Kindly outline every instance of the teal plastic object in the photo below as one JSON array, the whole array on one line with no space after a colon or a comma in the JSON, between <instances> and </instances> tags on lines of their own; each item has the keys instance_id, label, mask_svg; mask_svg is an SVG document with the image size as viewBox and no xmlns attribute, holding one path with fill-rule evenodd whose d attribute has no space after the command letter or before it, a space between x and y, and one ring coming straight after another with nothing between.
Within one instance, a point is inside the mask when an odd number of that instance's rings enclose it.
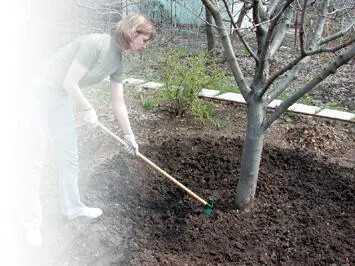
<instances>
[{"instance_id":1,"label":"teal plastic object","mask_svg":"<svg viewBox=\"0 0 355 266\"><path fill-rule=\"evenodd\" d=\"M214 194L212 194L212 200L208 203L205 205L204 210L205 215L208 216L211 214L214 206Z\"/></svg>"}]
</instances>

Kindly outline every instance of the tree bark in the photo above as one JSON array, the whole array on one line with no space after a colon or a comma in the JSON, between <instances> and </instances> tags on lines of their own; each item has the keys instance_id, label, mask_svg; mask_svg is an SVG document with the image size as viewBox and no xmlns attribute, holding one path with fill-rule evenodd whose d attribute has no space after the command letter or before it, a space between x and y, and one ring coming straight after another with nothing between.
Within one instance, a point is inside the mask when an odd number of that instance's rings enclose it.
<instances>
[{"instance_id":1,"label":"tree bark","mask_svg":"<svg viewBox=\"0 0 355 266\"><path fill-rule=\"evenodd\" d=\"M215 39L213 33L212 20L212 16L208 9L207 8L205 9L206 15L206 26L207 44L208 52L210 52L210 53L216 48L216 44Z\"/></svg>"},{"instance_id":2,"label":"tree bark","mask_svg":"<svg viewBox=\"0 0 355 266\"><path fill-rule=\"evenodd\" d=\"M261 128L265 114L265 109L262 103L254 100L253 100L248 106L248 125L242 154L240 175L236 190L236 204L239 210L246 212L252 208L255 195L258 177L259 169L263 147L265 131Z\"/></svg>"}]
</instances>

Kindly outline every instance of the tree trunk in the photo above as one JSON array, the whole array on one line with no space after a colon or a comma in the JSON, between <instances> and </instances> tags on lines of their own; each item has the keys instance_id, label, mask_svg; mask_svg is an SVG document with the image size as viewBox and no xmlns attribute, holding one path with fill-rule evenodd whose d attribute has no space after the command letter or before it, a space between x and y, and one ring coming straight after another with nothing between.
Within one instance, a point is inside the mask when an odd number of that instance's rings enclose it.
<instances>
[{"instance_id":1,"label":"tree trunk","mask_svg":"<svg viewBox=\"0 0 355 266\"><path fill-rule=\"evenodd\" d=\"M265 113L265 109L260 101L256 103L252 100L248 107L248 125L242 154L240 176L237 186L236 193L236 204L241 211L247 211L252 208L257 184L259 169L263 147L263 144L265 132L261 127Z\"/></svg>"},{"instance_id":2,"label":"tree trunk","mask_svg":"<svg viewBox=\"0 0 355 266\"><path fill-rule=\"evenodd\" d=\"M206 7L205 11L206 9L206 30L207 40L208 52L212 52L216 47L215 39L213 33L212 20L212 16L208 9Z\"/></svg>"}]
</instances>

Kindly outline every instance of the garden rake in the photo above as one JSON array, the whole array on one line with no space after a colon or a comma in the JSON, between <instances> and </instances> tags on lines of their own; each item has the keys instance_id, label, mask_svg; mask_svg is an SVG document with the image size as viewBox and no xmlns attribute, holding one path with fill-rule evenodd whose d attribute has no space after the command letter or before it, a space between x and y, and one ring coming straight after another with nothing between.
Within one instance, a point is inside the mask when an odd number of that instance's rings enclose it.
<instances>
[{"instance_id":1,"label":"garden rake","mask_svg":"<svg viewBox=\"0 0 355 266\"><path fill-rule=\"evenodd\" d=\"M208 217L212 212L213 206L213 202L214 200L212 195L212 200L210 203L206 201L193 192L170 175L165 171L159 167L142 154L138 152L137 155L139 157L144 161L147 163L156 170L165 176L171 181L185 191L191 196L198 201L203 204L204 208L204 212ZM113 137L121 143L122 145L127 146L127 143L123 140L110 131L109 129L100 123L97 124L107 133Z\"/></svg>"}]
</instances>

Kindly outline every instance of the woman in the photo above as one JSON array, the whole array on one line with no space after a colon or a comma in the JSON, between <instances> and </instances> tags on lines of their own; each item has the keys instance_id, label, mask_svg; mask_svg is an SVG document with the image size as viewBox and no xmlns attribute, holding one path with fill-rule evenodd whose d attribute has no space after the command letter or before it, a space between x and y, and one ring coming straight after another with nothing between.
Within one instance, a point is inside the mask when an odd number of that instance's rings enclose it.
<instances>
[{"instance_id":1,"label":"woman","mask_svg":"<svg viewBox=\"0 0 355 266\"><path fill-rule=\"evenodd\" d=\"M42 240L40 229L42 221L42 214L39 196L39 186L41 169L45 152L47 128L49 128L56 144L58 155L59 181L62 213L70 220L81 216L91 218L98 218L102 213L102 209L86 207L81 201L78 186L78 154L76 130L72 102L81 113L84 121L93 126L97 126L98 118L94 108L82 92L82 88L98 83L106 77L110 78L113 111L124 134L124 138L128 145L128 151L135 154L139 151L129 120L123 96L123 70L122 51L136 52L146 47L148 41L154 39L155 32L151 23L147 18L140 14L132 14L117 23L113 36L106 34L92 34L80 37L64 47L54 56L40 77L31 82L30 89L25 93L24 116L24 125L26 132L28 149L26 153L24 173L26 180L24 187L25 202L24 223L24 239L33 246L41 246Z\"/></svg>"}]
</instances>

